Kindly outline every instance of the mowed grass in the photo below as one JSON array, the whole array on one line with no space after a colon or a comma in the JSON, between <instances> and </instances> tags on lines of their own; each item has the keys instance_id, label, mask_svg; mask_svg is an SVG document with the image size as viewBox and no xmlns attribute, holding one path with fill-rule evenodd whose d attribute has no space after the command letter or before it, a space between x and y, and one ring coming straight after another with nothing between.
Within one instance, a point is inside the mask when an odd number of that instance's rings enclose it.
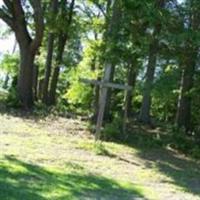
<instances>
[{"instance_id":1,"label":"mowed grass","mask_svg":"<svg viewBox=\"0 0 200 200\"><path fill-rule=\"evenodd\" d=\"M74 200L79 199L106 200L163 199L174 199L178 200L186 199L199 200L200 190L200 172L198 163L194 162L182 157L174 152L159 149L143 150L121 144L109 143L94 143L93 136L87 131L86 124L78 120L55 117L49 117L42 119L29 116L22 117L5 114L0 114L0 200Z\"/></svg>"}]
</instances>

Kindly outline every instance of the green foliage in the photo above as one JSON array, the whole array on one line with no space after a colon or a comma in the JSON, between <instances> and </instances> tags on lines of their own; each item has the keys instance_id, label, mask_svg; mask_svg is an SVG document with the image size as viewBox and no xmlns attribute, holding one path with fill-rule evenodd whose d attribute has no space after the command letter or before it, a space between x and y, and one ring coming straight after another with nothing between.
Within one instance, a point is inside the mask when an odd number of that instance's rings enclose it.
<instances>
[{"instance_id":1,"label":"green foliage","mask_svg":"<svg viewBox=\"0 0 200 200\"><path fill-rule=\"evenodd\" d=\"M121 140L123 138L122 127L122 119L120 117L116 117L111 121L113 122L107 123L106 122L105 127L103 131L103 136L102 134L103 139L110 141L111 140Z\"/></svg>"},{"instance_id":2,"label":"green foliage","mask_svg":"<svg viewBox=\"0 0 200 200\"><path fill-rule=\"evenodd\" d=\"M88 85L86 85L80 81L79 76L80 78L80 73L75 69L76 70L72 70L69 74L71 80L70 81L70 86L67 92L63 97L64 98L66 98L69 103L74 107L79 106L83 109L88 109L90 105L91 101L92 93L92 88Z\"/></svg>"},{"instance_id":3,"label":"green foliage","mask_svg":"<svg viewBox=\"0 0 200 200\"><path fill-rule=\"evenodd\" d=\"M92 43L92 46L89 46L86 50L84 54L84 58L76 68L72 68L69 72L67 76L69 77L68 82L69 80L69 85L70 85L67 91L63 96L63 98L66 98L69 103L70 103L72 107L76 107L78 106L82 108L83 110L91 108L90 107L92 99L93 87L84 83L80 81L80 78L95 79L97 79L98 73L99 75L99 70L94 70L92 69L93 61L93 56L94 58L93 51L94 52L93 48L95 48Z\"/></svg>"},{"instance_id":4,"label":"green foliage","mask_svg":"<svg viewBox=\"0 0 200 200\"><path fill-rule=\"evenodd\" d=\"M172 148L174 148L183 153L189 155L193 157L193 158L200 159L200 135L198 131L194 132L189 135L187 135L184 129L179 129L176 127L170 127L172 128L168 130L170 131L169 133L170 137L169 144Z\"/></svg>"},{"instance_id":5,"label":"green foliage","mask_svg":"<svg viewBox=\"0 0 200 200\"><path fill-rule=\"evenodd\" d=\"M6 104L8 107L19 108L21 104L20 104L17 91L16 87L14 86L15 87L11 87L9 90L9 91L8 95L6 99Z\"/></svg>"},{"instance_id":6,"label":"green foliage","mask_svg":"<svg viewBox=\"0 0 200 200\"><path fill-rule=\"evenodd\" d=\"M94 153L95 151L96 155L100 155L107 156L109 153L105 146L104 146L102 142L96 142L94 145Z\"/></svg>"},{"instance_id":7,"label":"green foliage","mask_svg":"<svg viewBox=\"0 0 200 200\"><path fill-rule=\"evenodd\" d=\"M19 55L4 54L3 59L1 61L0 66L0 70L1 70L6 73L8 73L13 76L15 76L17 74L19 67Z\"/></svg>"},{"instance_id":8,"label":"green foliage","mask_svg":"<svg viewBox=\"0 0 200 200\"><path fill-rule=\"evenodd\" d=\"M177 93L178 88L180 72L177 66L175 65L167 65L164 70L162 70L160 74L157 75L152 94L153 97L152 102L152 113L154 117L155 115L157 119L161 121L168 121L174 120L174 116L177 104L178 92Z\"/></svg>"},{"instance_id":9,"label":"green foliage","mask_svg":"<svg viewBox=\"0 0 200 200\"><path fill-rule=\"evenodd\" d=\"M8 88L8 93L6 101L7 106L12 107L19 107L20 105L17 96L18 96L16 87L17 83L17 76L19 69L19 55L13 54L14 55L8 54L4 54L2 61L1 59L0 67L1 67L0 69L2 72L4 76L4 77L8 76L8 81L9 81L5 87L3 82L3 87Z\"/></svg>"}]
</instances>

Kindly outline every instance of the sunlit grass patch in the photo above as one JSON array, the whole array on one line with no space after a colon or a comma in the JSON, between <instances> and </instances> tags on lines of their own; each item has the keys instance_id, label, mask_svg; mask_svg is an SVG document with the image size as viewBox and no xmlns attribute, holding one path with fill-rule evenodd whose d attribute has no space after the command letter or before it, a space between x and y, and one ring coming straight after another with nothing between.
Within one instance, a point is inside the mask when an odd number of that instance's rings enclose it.
<instances>
[{"instance_id":1,"label":"sunlit grass patch","mask_svg":"<svg viewBox=\"0 0 200 200\"><path fill-rule=\"evenodd\" d=\"M126 199L135 200L139 197L155 200L166 199L165 194L177 198L187 195L187 200L199 199L199 168L196 163L186 159L172 151L161 148L161 146L146 147L137 145L136 137L132 143L124 144L112 142L94 142L93 135L89 133L82 122L77 120L62 118L55 118L35 119L33 115L27 118L5 114L1 114L0 119L1 126L0 133L0 200L54 200L89 199L113 200Z\"/></svg>"},{"instance_id":2,"label":"sunlit grass patch","mask_svg":"<svg viewBox=\"0 0 200 200\"><path fill-rule=\"evenodd\" d=\"M36 165L25 162L16 158L12 156L6 156L0 163L0 199L10 200L13 199L24 199L28 200L43 199L73 199L94 199L99 198L107 200L114 199L125 199L130 200L136 197L143 197L143 191L141 187L128 183L118 182L114 180L96 174L92 174L88 172L82 167L77 164L73 163L66 163L65 169L61 170L52 167L46 168Z\"/></svg>"}]
</instances>

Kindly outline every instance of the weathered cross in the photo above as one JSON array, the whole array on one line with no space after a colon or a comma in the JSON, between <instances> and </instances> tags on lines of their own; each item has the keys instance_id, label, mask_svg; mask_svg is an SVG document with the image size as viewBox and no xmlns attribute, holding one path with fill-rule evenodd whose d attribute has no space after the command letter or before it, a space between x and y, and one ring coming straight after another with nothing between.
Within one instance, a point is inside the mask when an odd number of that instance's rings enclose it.
<instances>
[{"instance_id":1,"label":"weathered cross","mask_svg":"<svg viewBox=\"0 0 200 200\"><path fill-rule=\"evenodd\" d=\"M127 91L132 89L132 87L128 85L123 85L109 82L111 74L112 67L111 64L107 64L105 68L104 76L102 80L100 81L96 80L80 79L83 82L88 84L99 85L100 87L100 88L99 107L97 119L96 125L95 140L99 140L101 135L101 129L103 122L105 108L107 96L108 90L108 88L121 89Z\"/></svg>"}]
</instances>

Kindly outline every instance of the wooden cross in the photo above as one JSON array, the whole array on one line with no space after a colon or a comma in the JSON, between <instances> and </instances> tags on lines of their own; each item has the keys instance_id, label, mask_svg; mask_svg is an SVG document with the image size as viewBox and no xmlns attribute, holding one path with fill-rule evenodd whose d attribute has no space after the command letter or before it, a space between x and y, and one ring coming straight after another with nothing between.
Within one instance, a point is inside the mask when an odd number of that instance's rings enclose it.
<instances>
[{"instance_id":1,"label":"wooden cross","mask_svg":"<svg viewBox=\"0 0 200 200\"><path fill-rule=\"evenodd\" d=\"M127 91L132 89L132 87L128 85L123 85L109 82L111 74L111 70L112 68L111 64L107 64L105 68L105 71L103 79L101 81L95 80L81 79L79 80L87 84L99 85L100 87L100 88L99 107L97 119L96 125L95 140L99 140L100 139L101 129L103 122L105 108L106 102L107 97L108 89L109 88L121 89Z\"/></svg>"}]
</instances>

